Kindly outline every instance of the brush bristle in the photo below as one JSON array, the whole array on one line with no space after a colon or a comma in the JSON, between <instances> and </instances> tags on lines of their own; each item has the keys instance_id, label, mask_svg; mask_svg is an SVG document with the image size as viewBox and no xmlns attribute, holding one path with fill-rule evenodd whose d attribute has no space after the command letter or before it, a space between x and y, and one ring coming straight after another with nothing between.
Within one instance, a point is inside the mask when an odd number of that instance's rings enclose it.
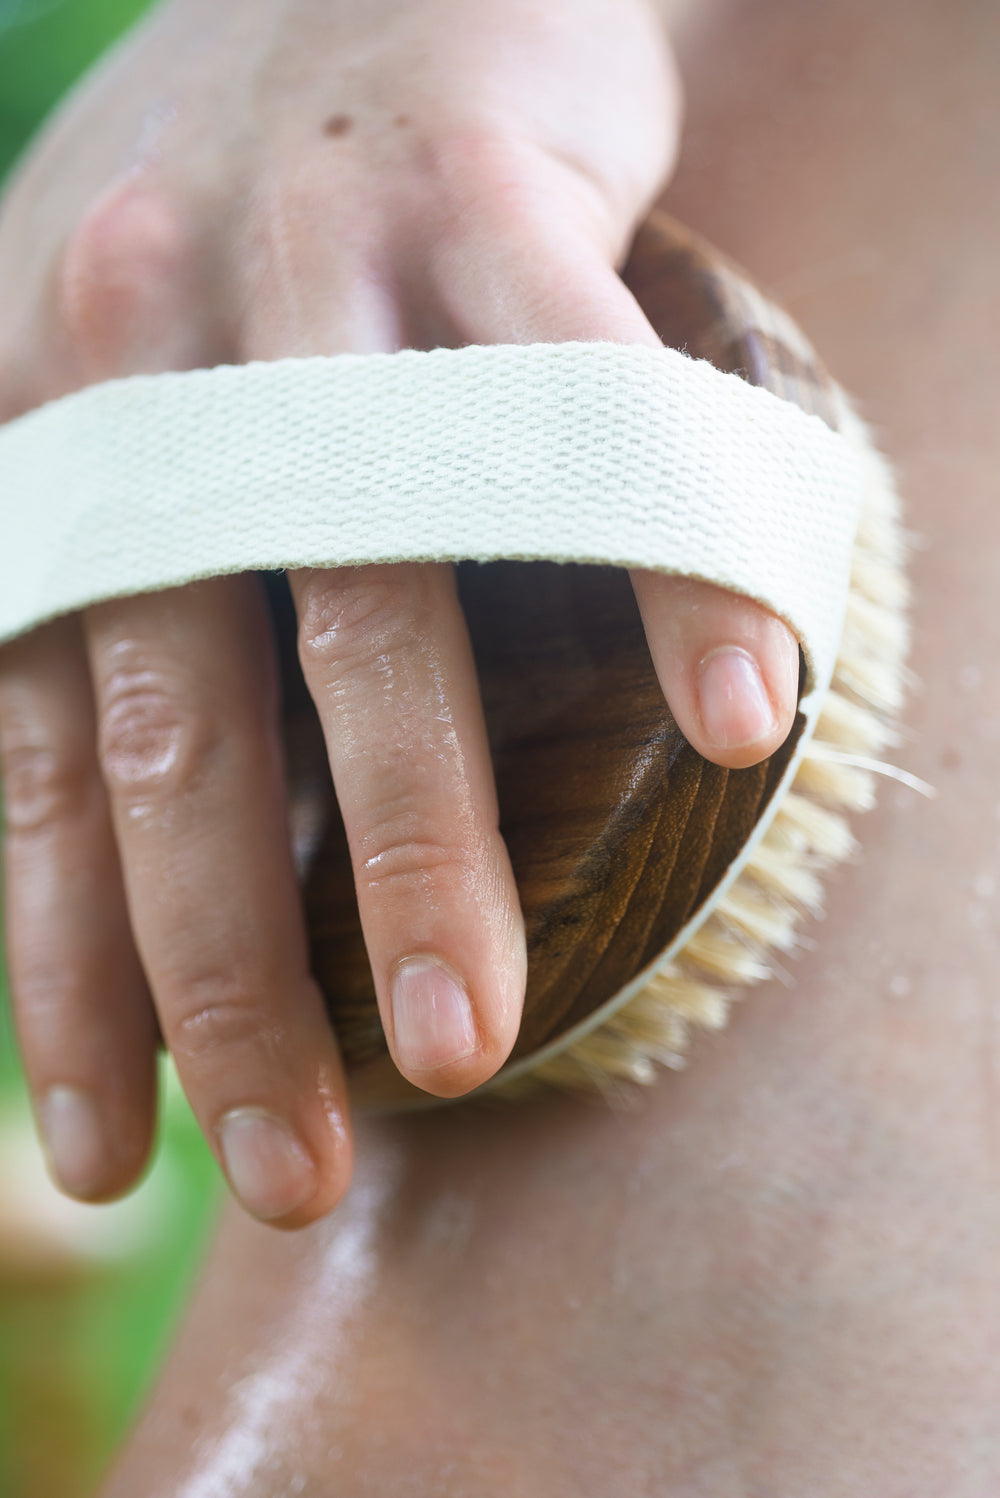
<instances>
[{"instance_id":1,"label":"brush bristle","mask_svg":"<svg viewBox=\"0 0 1000 1498\"><path fill-rule=\"evenodd\" d=\"M835 670L813 736L773 820L740 873L684 947L620 1008L581 1038L495 1089L503 1097L521 1097L545 1087L600 1093L621 1101L637 1086L654 1082L660 1067L683 1067L693 1029L721 1030L738 991L774 975L774 953L790 953L803 943L796 933L803 916L822 914L820 873L856 854L857 844L843 813L869 810L875 801L872 762L898 741L895 725L907 685L908 588L903 569L908 543L900 523L898 499L889 465L873 446L865 428L844 398L839 425L864 458L865 482L843 632Z\"/></svg>"}]
</instances>

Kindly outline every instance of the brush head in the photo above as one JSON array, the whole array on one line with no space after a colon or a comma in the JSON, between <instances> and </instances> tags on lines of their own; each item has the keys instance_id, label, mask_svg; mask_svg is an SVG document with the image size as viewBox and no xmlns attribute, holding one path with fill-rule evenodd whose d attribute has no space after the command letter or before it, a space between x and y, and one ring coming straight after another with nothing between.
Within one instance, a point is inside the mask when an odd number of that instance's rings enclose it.
<instances>
[{"instance_id":1,"label":"brush head","mask_svg":"<svg viewBox=\"0 0 1000 1498\"><path fill-rule=\"evenodd\" d=\"M905 637L902 549L892 480L846 400L794 323L725 258L663 215L653 215L639 232L623 275L662 340L793 403L847 437L863 454L865 490L840 657L815 734L801 711L785 744L768 761L746 770L726 770L705 761L686 743L662 698L626 572L619 569L533 562L462 563L458 581L480 679L500 806L500 825L511 856L528 933L528 984L523 1023L511 1060L487 1090L514 1097L541 1084L607 1089L653 1079L658 1064L681 1065L691 1025L724 1025L730 992L769 974L774 954L792 949L797 919L820 903L816 871L851 852L852 839L838 812L871 802L871 773L849 761L881 753L899 700ZM358 915L347 843L330 779L320 727L297 667L291 604L277 580L269 583L282 658L292 822L310 932L313 970L325 995L358 1105L390 1109L437 1104L399 1077L387 1053Z\"/></svg>"}]
</instances>

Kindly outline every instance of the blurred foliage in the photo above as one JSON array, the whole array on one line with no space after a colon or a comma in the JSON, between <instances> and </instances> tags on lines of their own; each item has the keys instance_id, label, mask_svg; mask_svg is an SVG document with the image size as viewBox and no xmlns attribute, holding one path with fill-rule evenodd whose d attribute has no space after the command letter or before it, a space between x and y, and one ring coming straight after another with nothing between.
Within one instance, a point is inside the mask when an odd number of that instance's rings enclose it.
<instances>
[{"instance_id":1,"label":"blurred foliage","mask_svg":"<svg viewBox=\"0 0 1000 1498\"><path fill-rule=\"evenodd\" d=\"M39 1213L37 1255L10 1254L10 1194L6 1224L0 1207L0 1493L5 1498L89 1498L144 1398L161 1361L200 1260L219 1196L217 1167L173 1081L162 1113L156 1162L138 1192L119 1207L71 1207L57 1243L48 1211ZM8 1080L0 1097L0 1154L25 1130L27 1107L23 1091ZM39 1206L54 1196L33 1153L24 1161L36 1171Z\"/></svg>"},{"instance_id":2,"label":"blurred foliage","mask_svg":"<svg viewBox=\"0 0 1000 1498\"><path fill-rule=\"evenodd\" d=\"M95 1265L82 1256L75 1268L71 1243L66 1268L58 1274L0 1261L0 1494L5 1498L79 1498L92 1492L100 1473L149 1387L201 1253L219 1193L217 1169L175 1084L170 1086L162 1118L158 1157L140 1200L159 1203L156 1232L130 1254L121 1254L114 1265ZM84 71L146 8L146 0L0 0L0 177L8 170L51 108ZM0 957L0 1130L27 1112L25 1089L16 1060ZM4 1233L4 1201L0 1198L0 1249Z\"/></svg>"},{"instance_id":3,"label":"blurred foliage","mask_svg":"<svg viewBox=\"0 0 1000 1498\"><path fill-rule=\"evenodd\" d=\"M0 176L11 164L45 115L88 66L147 8L148 0L0 0Z\"/></svg>"}]
</instances>

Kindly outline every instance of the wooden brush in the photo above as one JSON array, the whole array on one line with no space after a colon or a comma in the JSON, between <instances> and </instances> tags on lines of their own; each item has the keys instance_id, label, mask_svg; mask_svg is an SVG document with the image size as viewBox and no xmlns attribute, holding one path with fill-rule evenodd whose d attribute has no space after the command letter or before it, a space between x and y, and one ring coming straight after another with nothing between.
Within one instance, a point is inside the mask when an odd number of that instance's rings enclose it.
<instances>
[{"instance_id":1,"label":"wooden brush","mask_svg":"<svg viewBox=\"0 0 1000 1498\"><path fill-rule=\"evenodd\" d=\"M805 745L801 712L784 746L765 763L732 771L705 762L685 741L666 706L650 658L628 576L620 569L543 563L459 564L459 586L479 671L505 838L520 892L528 939L527 999L519 1037L510 1061L484 1091L514 1097L540 1085L610 1090L653 1080L658 1065L681 1066L691 1026L722 1027L732 994L772 973L775 954L793 950L799 917L820 907L818 872L849 855L855 844L842 814L871 805L873 763L893 738L891 724L900 706L906 638L903 542L891 476L852 409L795 324L724 257L664 215L656 214L639 231L623 275L662 341L789 400L843 434L863 455L865 489L837 667L816 731ZM278 580L269 583L282 657L293 829L307 912L313 963L342 1048L356 1103L385 1109L438 1103L400 1078L387 1052L358 916L346 838L330 780L320 727L296 665L291 605Z\"/></svg>"}]
</instances>

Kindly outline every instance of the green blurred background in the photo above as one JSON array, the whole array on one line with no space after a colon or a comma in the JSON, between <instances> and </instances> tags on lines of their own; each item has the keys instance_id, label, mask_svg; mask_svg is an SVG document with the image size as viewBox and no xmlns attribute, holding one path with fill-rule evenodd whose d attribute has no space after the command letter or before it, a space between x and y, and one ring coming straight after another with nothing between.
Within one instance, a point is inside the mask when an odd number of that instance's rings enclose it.
<instances>
[{"instance_id":1,"label":"green blurred background","mask_svg":"<svg viewBox=\"0 0 1000 1498\"><path fill-rule=\"evenodd\" d=\"M219 1194L218 1174L171 1073L164 1068L164 1101L156 1162L144 1185L128 1202L109 1208L85 1208L64 1201L49 1186L33 1139L25 1092L16 1059L0 953L0 1495L4 1498L87 1498L149 1387L201 1253ZM0 0L0 177L5 175L50 109L96 57L146 8L147 0Z\"/></svg>"}]
</instances>

